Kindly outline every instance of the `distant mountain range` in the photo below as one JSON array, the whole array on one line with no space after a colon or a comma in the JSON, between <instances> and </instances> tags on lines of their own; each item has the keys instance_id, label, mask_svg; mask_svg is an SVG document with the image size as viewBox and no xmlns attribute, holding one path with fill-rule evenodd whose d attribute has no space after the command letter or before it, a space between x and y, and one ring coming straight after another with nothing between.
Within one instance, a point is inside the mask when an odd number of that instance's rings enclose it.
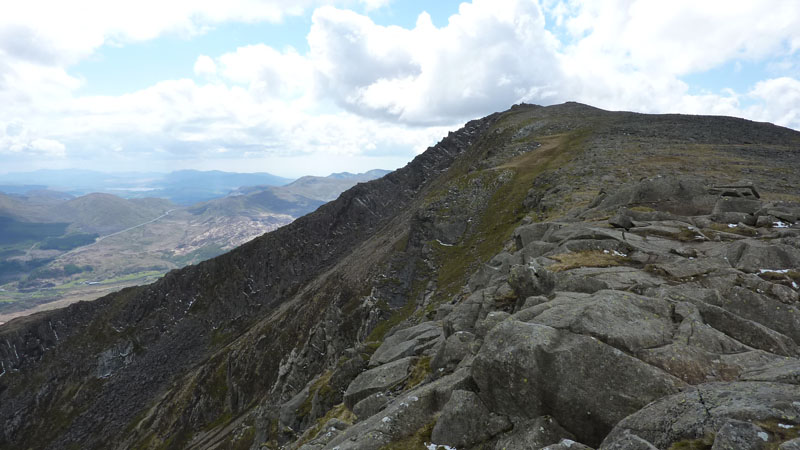
<instances>
[{"instance_id":1,"label":"distant mountain range","mask_svg":"<svg viewBox=\"0 0 800 450\"><path fill-rule=\"evenodd\" d=\"M292 179L280 177L269 173L234 173L230 172L185 170L163 173L132 172L128 173L108 173L86 170L66 169L64 170L42 170L27 172L0 174L0 192L15 194L25 194L30 191L46 189L68 193L77 196L99 192L112 194L126 198L136 198L153 197L167 199L179 205L188 205L223 196L240 187L258 185L279 186L291 183Z\"/></svg>"},{"instance_id":2,"label":"distant mountain range","mask_svg":"<svg viewBox=\"0 0 800 450\"><path fill-rule=\"evenodd\" d=\"M288 181L268 174L184 171L168 174L158 182L159 189L142 187L125 191L129 198L107 193L91 193L79 196L50 189L37 179L29 180L7 176L1 183L11 183L16 179L26 184L0 186L8 193L0 193L0 323L5 312L24 310L42 303L90 299L125 286L151 281L167 271L214 257L314 210L356 184L383 176L389 171L374 170L361 174L339 173L326 177L306 176L284 186L265 184ZM95 172L79 171L72 175L84 174L95 179L75 181L87 185L124 185L119 179L103 178ZM58 177L69 171L40 171L33 174L53 174L54 185L67 181ZM175 199L199 198L204 200L187 206ZM160 193L172 195L166 198L136 198L137 195L156 195ZM243 182L263 182L256 186L239 185ZM212 193L221 193L217 198L207 199ZM132 183L133 175L124 179ZM73 184L71 192L78 192Z\"/></svg>"}]
</instances>

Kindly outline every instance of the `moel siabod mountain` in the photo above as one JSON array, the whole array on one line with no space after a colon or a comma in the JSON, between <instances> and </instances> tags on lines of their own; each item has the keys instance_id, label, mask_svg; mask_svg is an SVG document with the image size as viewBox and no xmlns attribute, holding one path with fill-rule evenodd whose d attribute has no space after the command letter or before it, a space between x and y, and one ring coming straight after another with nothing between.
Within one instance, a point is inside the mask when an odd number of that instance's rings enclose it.
<instances>
[{"instance_id":1,"label":"moel siabod mountain","mask_svg":"<svg viewBox=\"0 0 800 450\"><path fill-rule=\"evenodd\" d=\"M539 449L800 448L800 196L800 132L730 117L652 115L606 111L575 103L547 107L523 105L470 122L395 172L354 187L310 214L216 258L170 273L152 285L126 289L94 301L17 319L0 327L0 448L91 449L403 449L447 447L461 449Z\"/></svg>"}]
</instances>

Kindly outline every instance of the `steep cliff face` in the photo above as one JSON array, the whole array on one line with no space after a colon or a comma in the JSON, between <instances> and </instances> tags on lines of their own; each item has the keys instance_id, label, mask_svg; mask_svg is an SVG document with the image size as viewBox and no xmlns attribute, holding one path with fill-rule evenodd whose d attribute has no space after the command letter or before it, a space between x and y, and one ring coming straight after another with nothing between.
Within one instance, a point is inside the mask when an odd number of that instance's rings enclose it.
<instances>
[{"instance_id":1,"label":"steep cliff face","mask_svg":"<svg viewBox=\"0 0 800 450\"><path fill-rule=\"evenodd\" d=\"M312 214L215 259L171 273L153 285L129 289L92 302L17 320L0 327L0 447L10 448L417 448L425 442L468 448L517 448L525 442L536 448L569 439L616 448L641 441L662 448L687 440L713 439L736 419L752 422L774 443L797 436L800 413L787 410L797 399L798 291L800 259L800 166L800 132L733 118L615 113L570 103L551 107L524 105L467 124L400 170L350 190ZM668 403L723 398L735 381L761 399L715 409L699 425L657 436L649 432L659 399L678 424L683 413Z\"/></svg>"}]
</instances>

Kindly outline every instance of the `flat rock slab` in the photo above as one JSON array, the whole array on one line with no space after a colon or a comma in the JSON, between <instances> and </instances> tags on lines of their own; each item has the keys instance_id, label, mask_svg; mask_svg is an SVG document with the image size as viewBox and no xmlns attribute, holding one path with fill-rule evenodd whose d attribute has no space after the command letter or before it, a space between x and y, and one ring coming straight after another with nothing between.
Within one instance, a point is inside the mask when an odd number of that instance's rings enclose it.
<instances>
[{"instance_id":1,"label":"flat rock slab","mask_svg":"<svg viewBox=\"0 0 800 450\"><path fill-rule=\"evenodd\" d=\"M655 265L656 268L661 270L671 277L681 279L703 275L712 272L716 270L730 268L730 264L723 258L703 258L699 259L689 259L662 264Z\"/></svg>"},{"instance_id":2,"label":"flat rock slab","mask_svg":"<svg viewBox=\"0 0 800 450\"><path fill-rule=\"evenodd\" d=\"M659 448L668 448L677 443L686 443L708 435L717 435L726 424L732 419L748 422L778 422L775 426L785 430L796 428L800 422L800 386L776 383L759 382L704 383L650 404L619 422L603 442L600 449L618 448L616 443L628 435L635 435ZM779 438L770 430L766 430L768 440L773 443Z\"/></svg>"},{"instance_id":3,"label":"flat rock slab","mask_svg":"<svg viewBox=\"0 0 800 450\"><path fill-rule=\"evenodd\" d=\"M521 322L511 319L498 324L488 335L472 366L472 376L479 389L481 399L493 413L526 418L533 418L547 414L552 416L567 430L574 434L582 442L592 445L598 444L617 422L652 401L675 392L684 387L684 383L676 378L596 339L543 325Z\"/></svg>"},{"instance_id":4,"label":"flat rock slab","mask_svg":"<svg viewBox=\"0 0 800 450\"><path fill-rule=\"evenodd\" d=\"M352 409L356 403L369 396L376 393L386 391L396 386L406 379L414 358L408 357L365 371L358 375L348 387L344 395L344 401L347 406Z\"/></svg>"},{"instance_id":5,"label":"flat rock slab","mask_svg":"<svg viewBox=\"0 0 800 450\"><path fill-rule=\"evenodd\" d=\"M370 359L370 366L376 366L384 364L410 356L415 355L429 347L423 344L432 342L442 336L442 330L440 325L434 322L425 322L418 325L398 331L386 338L382 344L375 352Z\"/></svg>"},{"instance_id":6,"label":"flat rock slab","mask_svg":"<svg viewBox=\"0 0 800 450\"><path fill-rule=\"evenodd\" d=\"M603 290L588 296L565 296L557 295L553 301L549 302L549 308L530 321L560 329L567 329L573 333L594 336L611 345L632 352L647 348L661 346L671 342L673 331L670 304L664 300L646 297L622 291Z\"/></svg>"}]
</instances>

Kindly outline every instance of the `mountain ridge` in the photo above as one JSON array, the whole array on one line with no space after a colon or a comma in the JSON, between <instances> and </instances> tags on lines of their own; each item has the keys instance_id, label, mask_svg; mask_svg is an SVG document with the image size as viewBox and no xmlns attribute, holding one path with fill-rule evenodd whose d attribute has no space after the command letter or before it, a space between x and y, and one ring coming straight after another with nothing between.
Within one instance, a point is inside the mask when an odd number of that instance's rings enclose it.
<instances>
[{"instance_id":1,"label":"mountain ridge","mask_svg":"<svg viewBox=\"0 0 800 450\"><path fill-rule=\"evenodd\" d=\"M658 212L665 200L691 191L691 199L718 202L688 180L680 189L657 180L702 175L709 185L757 179L761 195L772 200L800 200L796 169L789 165L800 147L800 132L733 119L696 116L652 116L611 112L572 103L548 107L522 105L467 124L399 170L377 180L357 185L317 211L215 259L171 273L153 285L125 290L93 302L10 322L1 329L0 360L8 378L0 378L0 416L8 419L0 445L35 445L52 448L104 446L104 436L117 436L116 448L213 448L291 445L296 448L379 448L393 443L413 448L436 437L444 440L459 423L447 415L457 398L477 420L487 420L486 435L473 442L497 442L537 428L522 423L507 400L488 396L483 371L505 347L489 352L504 332L527 324L526 319L504 320L511 314L530 314L539 303L553 308L567 301L544 280L533 278L515 258L533 258L560 249L561 240L546 240L539 229L563 230L563 244L612 264L635 248L602 247L621 240L599 237L613 218L596 219L636 199L654 199L626 212L631 228L646 228L644 221L659 222L657 243L669 233L682 236L676 212ZM615 410L588 423L596 430L585 434L558 409L534 411L552 414L569 430L559 434L596 446L609 430L609 419L632 411L613 402ZM476 354L456 341L470 334L487 347ZM382 370L397 383L370 387L370 373ZM550 254L564 259L564 277L553 270L553 283L571 283L569 259L561 254ZM618 302L617 294L589 288L596 302ZM388 405L363 404L374 392L390 392ZM53 383L23 382L20 375L35 373ZM637 250L660 265L673 257ZM641 277L630 288L654 298ZM774 214L793 216L780 203L773 203ZM647 261L624 261L639 273ZM583 346L583 333L565 341ZM651 184L636 185L638 179L657 176ZM755 215L718 217L750 221ZM413 417L401 413L415 401ZM657 380L664 371L647 366ZM634 187L619 192L621 180ZM609 349L608 361L620 362ZM79 367L74 361L94 361Z\"/></svg>"}]
</instances>

